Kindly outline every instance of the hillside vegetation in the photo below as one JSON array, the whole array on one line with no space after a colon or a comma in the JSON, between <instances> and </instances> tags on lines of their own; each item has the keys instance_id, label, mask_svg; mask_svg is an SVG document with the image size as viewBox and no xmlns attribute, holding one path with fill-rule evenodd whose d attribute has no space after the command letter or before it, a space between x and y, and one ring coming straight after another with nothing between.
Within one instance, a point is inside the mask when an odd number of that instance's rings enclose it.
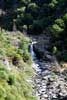
<instances>
[{"instance_id":1,"label":"hillside vegetation","mask_svg":"<svg viewBox=\"0 0 67 100\"><path fill-rule=\"evenodd\" d=\"M19 33L14 33L6 32L2 31L4 32L0 32L0 100L35 100L35 99L32 95L32 90L31 85L26 81L31 77L29 76L33 75L33 71L31 67L31 58L29 53L28 52L28 45L30 41L29 39L24 36L22 35L24 34L22 34L18 32Z\"/></svg>"}]
</instances>

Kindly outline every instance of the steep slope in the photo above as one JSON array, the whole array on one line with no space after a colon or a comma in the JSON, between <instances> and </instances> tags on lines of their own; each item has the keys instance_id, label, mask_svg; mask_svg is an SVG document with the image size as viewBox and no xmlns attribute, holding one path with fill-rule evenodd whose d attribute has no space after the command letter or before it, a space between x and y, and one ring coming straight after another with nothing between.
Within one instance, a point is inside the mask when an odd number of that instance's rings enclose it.
<instances>
[{"instance_id":1,"label":"steep slope","mask_svg":"<svg viewBox=\"0 0 67 100\"><path fill-rule=\"evenodd\" d=\"M2 31L4 32L0 32L0 100L35 100L35 97L32 96L32 88L31 84L26 81L30 78L31 78L31 75L33 75L33 71L31 67L31 61L30 54L28 52L28 44L30 40L21 33L20 32L14 33L16 32L9 33L11 32L6 32Z\"/></svg>"}]
</instances>

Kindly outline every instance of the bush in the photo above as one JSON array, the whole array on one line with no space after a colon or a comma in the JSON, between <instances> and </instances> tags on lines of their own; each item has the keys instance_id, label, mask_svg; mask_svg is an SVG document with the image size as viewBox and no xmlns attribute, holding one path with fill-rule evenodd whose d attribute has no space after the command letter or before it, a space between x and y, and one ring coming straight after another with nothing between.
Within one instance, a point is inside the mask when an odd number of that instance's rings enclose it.
<instances>
[{"instance_id":1,"label":"bush","mask_svg":"<svg viewBox=\"0 0 67 100\"><path fill-rule=\"evenodd\" d=\"M5 71L7 73L8 72L5 65L4 65L2 61L0 61L0 71Z\"/></svg>"},{"instance_id":2,"label":"bush","mask_svg":"<svg viewBox=\"0 0 67 100\"><path fill-rule=\"evenodd\" d=\"M10 76L9 74L9 78L8 81L7 81L9 85L13 85L16 81L16 79L15 75L11 74Z\"/></svg>"},{"instance_id":3,"label":"bush","mask_svg":"<svg viewBox=\"0 0 67 100\"><path fill-rule=\"evenodd\" d=\"M4 80L8 80L8 74L4 71L0 71L0 78Z\"/></svg>"},{"instance_id":4,"label":"bush","mask_svg":"<svg viewBox=\"0 0 67 100\"><path fill-rule=\"evenodd\" d=\"M52 0L52 3L57 4L59 2L56 0Z\"/></svg>"},{"instance_id":5,"label":"bush","mask_svg":"<svg viewBox=\"0 0 67 100\"><path fill-rule=\"evenodd\" d=\"M28 44L29 42L23 39L22 41L21 39L21 43L19 45L19 49L22 49L24 51L28 50Z\"/></svg>"},{"instance_id":6,"label":"bush","mask_svg":"<svg viewBox=\"0 0 67 100\"><path fill-rule=\"evenodd\" d=\"M32 11L30 12L37 12L38 8L38 5L35 3L31 3L28 5L28 9Z\"/></svg>"},{"instance_id":7,"label":"bush","mask_svg":"<svg viewBox=\"0 0 67 100\"><path fill-rule=\"evenodd\" d=\"M18 8L17 11L21 13L22 11L24 13L26 9L25 5L24 7Z\"/></svg>"},{"instance_id":8,"label":"bush","mask_svg":"<svg viewBox=\"0 0 67 100\"><path fill-rule=\"evenodd\" d=\"M55 23L58 25L62 28L64 28L65 27L64 22L64 20L62 19L57 19L56 18Z\"/></svg>"},{"instance_id":9,"label":"bush","mask_svg":"<svg viewBox=\"0 0 67 100\"><path fill-rule=\"evenodd\" d=\"M32 59L30 59L30 54L28 52L24 52L23 54L23 58L24 62L26 62Z\"/></svg>"},{"instance_id":10,"label":"bush","mask_svg":"<svg viewBox=\"0 0 67 100\"><path fill-rule=\"evenodd\" d=\"M21 54L24 61L25 62L29 61L30 59L30 55L28 51L28 45L29 41L23 40L22 40L19 46L18 54L19 52L20 56Z\"/></svg>"},{"instance_id":11,"label":"bush","mask_svg":"<svg viewBox=\"0 0 67 100\"><path fill-rule=\"evenodd\" d=\"M0 98L5 98L6 96L6 92L4 88L0 85Z\"/></svg>"},{"instance_id":12,"label":"bush","mask_svg":"<svg viewBox=\"0 0 67 100\"><path fill-rule=\"evenodd\" d=\"M53 49L53 54L56 54L58 51L56 46L54 46Z\"/></svg>"},{"instance_id":13,"label":"bush","mask_svg":"<svg viewBox=\"0 0 67 100\"><path fill-rule=\"evenodd\" d=\"M54 9L55 5L54 3L50 3L49 6L49 7Z\"/></svg>"},{"instance_id":14,"label":"bush","mask_svg":"<svg viewBox=\"0 0 67 100\"><path fill-rule=\"evenodd\" d=\"M12 94L8 94L5 99L6 100L16 100L16 97Z\"/></svg>"},{"instance_id":15,"label":"bush","mask_svg":"<svg viewBox=\"0 0 67 100\"><path fill-rule=\"evenodd\" d=\"M58 35L60 34L65 30L59 26L60 25L55 24L53 25L52 26L51 30L53 35L56 37L60 36Z\"/></svg>"}]
</instances>

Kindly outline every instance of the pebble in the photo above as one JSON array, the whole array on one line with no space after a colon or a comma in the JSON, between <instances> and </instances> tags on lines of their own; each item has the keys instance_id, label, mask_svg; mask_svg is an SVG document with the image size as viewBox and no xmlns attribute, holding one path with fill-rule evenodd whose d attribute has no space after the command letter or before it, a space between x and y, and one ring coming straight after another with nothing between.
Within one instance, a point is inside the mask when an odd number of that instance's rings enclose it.
<instances>
[{"instance_id":1,"label":"pebble","mask_svg":"<svg viewBox=\"0 0 67 100\"><path fill-rule=\"evenodd\" d=\"M43 97L45 98L48 98L48 95L46 94L45 93Z\"/></svg>"},{"instance_id":2,"label":"pebble","mask_svg":"<svg viewBox=\"0 0 67 100\"><path fill-rule=\"evenodd\" d=\"M55 61L51 62L47 61L49 62L45 61L44 61L40 59L39 63L37 59L33 62L37 62L37 64L36 64L39 68L41 70L36 71L37 75L35 78L34 84L36 85L35 90L34 90L36 93L37 100L60 100L58 99L66 96L67 96L67 80L65 80L66 74L65 72L65 74L61 73L58 72L58 73L51 72L53 71L49 69L52 68L50 69L54 68L51 66L55 66L55 69L57 69L55 65L58 65L54 63L56 62ZM50 54L46 53L46 57L52 60L53 60L52 56ZM36 45L39 49L39 45L38 47L36 43ZM46 50L45 52L47 52ZM63 100L62 98L61 100ZM67 100L66 98L65 100ZM40 49L41 51L41 48Z\"/></svg>"}]
</instances>

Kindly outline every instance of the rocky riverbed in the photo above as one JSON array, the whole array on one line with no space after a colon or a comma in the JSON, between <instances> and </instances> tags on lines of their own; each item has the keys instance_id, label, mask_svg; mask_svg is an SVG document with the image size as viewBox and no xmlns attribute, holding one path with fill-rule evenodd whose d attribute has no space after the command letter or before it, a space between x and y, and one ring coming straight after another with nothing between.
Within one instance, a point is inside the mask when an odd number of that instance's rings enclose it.
<instances>
[{"instance_id":1,"label":"rocky riverbed","mask_svg":"<svg viewBox=\"0 0 67 100\"><path fill-rule=\"evenodd\" d=\"M33 78L33 95L37 97L37 100L67 100L67 76L66 72L67 72L66 70L62 72L61 71L61 67L55 57L55 56L50 54L50 52L48 52L49 43L50 39L48 36L44 37L46 36L35 37L35 35L33 40L36 40L37 43L32 45L33 47L32 49L33 53L31 55L33 54L33 67L35 71L35 76ZM38 58L39 56L39 60Z\"/></svg>"}]
</instances>

